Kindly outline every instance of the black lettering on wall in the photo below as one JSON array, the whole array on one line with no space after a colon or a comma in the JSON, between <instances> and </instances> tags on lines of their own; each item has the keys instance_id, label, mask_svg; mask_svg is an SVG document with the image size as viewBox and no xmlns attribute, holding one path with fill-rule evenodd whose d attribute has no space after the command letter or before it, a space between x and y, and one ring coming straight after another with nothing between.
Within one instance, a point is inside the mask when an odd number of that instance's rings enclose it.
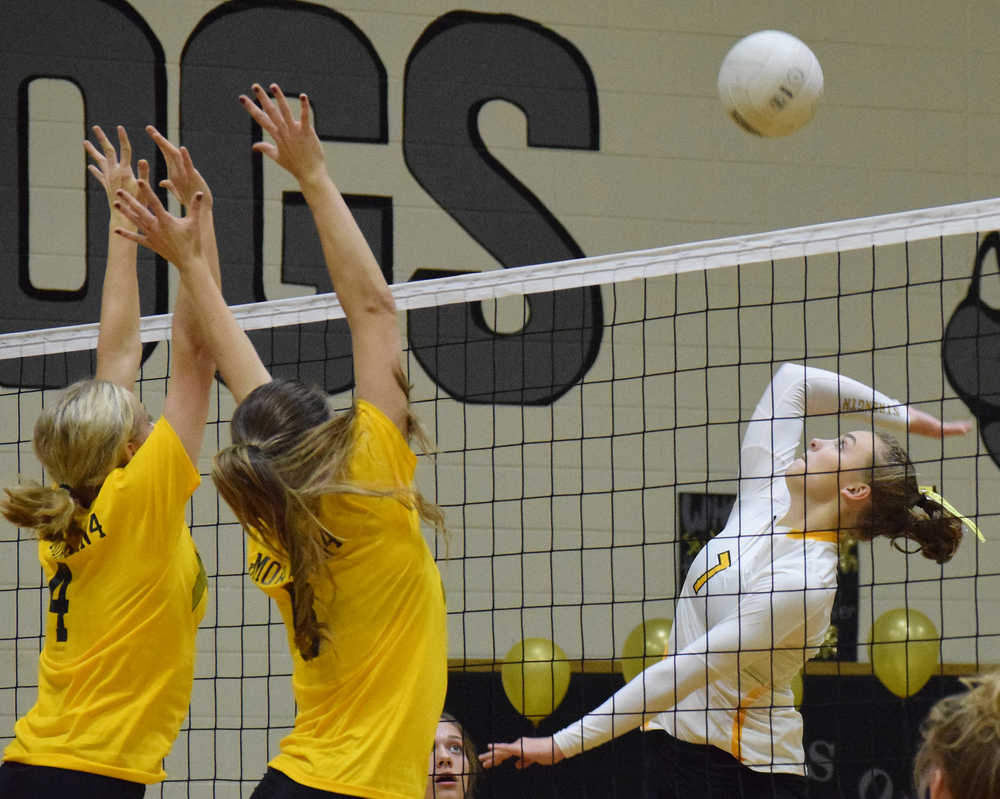
<instances>
[{"instance_id":1,"label":"black lettering on wall","mask_svg":"<svg viewBox=\"0 0 1000 799\"><path fill-rule=\"evenodd\" d=\"M387 142L387 94L385 69L369 41L350 20L326 7L298 2L227 2L204 17L186 42L181 61L181 138L214 191L224 296L231 305L265 300L263 273L263 172L261 156L251 152L252 142L260 140L260 131L235 99L254 83L278 83L290 95L307 92L314 107L316 131L321 139L375 143ZM255 346L275 377L297 376L334 394L353 385L350 339L344 320L251 333ZM286 260L282 274L324 292L331 290L311 215L301 199L287 192L283 210L282 252ZM369 215L363 228L386 274L391 275L391 249L380 246L391 234L391 212Z\"/></svg>"},{"instance_id":2,"label":"black lettering on wall","mask_svg":"<svg viewBox=\"0 0 1000 799\"><path fill-rule=\"evenodd\" d=\"M550 211L487 150L478 129L477 114L490 100L505 100L521 108L527 117L529 146L598 150L598 107L595 82L586 60L570 42L536 23L510 15L451 12L428 26L408 58L404 81L404 157L411 172L438 204L505 267L582 257L583 252ZM408 317L409 344L425 370L452 396L475 403L544 404L553 402L581 379L596 358L602 334L601 291L595 287L529 296L528 323L518 332L503 335L489 329L479 303L410 311ZM443 276L446 272L419 269L413 279Z\"/></svg>"},{"instance_id":3,"label":"black lettering on wall","mask_svg":"<svg viewBox=\"0 0 1000 799\"><path fill-rule=\"evenodd\" d=\"M90 177L86 185L86 277L80 290L50 290L33 286L30 275L29 224L46 224L46 220L30 218L28 131L28 92L33 80L44 78L69 81L80 89L84 102L87 129L79 131L81 142L92 124L100 124L114 140L113 125L122 123L130 133L135 159L145 157L152 165L154 182L163 174L162 162L142 128L150 123L166 128L166 81L163 50L147 24L127 3L116 0L34 0L6 6L0 33L0 191L0 257L4 277L0 300L0 334L98 321L107 249L108 209L105 190ZM57 388L94 374L93 353L81 352L0 362L0 385ZM163 313L167 307L166 265L149 252L139 252L141 313ZM85 170L85 156L80 145L80 169Z\"/></svg>"}]
</instances>

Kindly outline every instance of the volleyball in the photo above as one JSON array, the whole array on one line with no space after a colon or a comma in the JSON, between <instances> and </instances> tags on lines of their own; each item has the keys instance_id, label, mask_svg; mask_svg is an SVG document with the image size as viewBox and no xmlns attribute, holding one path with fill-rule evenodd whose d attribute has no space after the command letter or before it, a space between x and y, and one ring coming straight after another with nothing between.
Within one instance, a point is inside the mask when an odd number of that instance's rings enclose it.
<instances>
[{"instance_id":1,"label":"volleyball","mask_svg":"<svg viewBox=\"0 0 1000 799\"><path fill-rule=\"evenodd\" d=\"M718 90L720 98L731 118L746 131L762 137L780 137L788 135L802 127L812 118L823 91L823 73L818 60L808 46L791 34L775 30L766 30L751 34L737 42L726 55L721 65L718 78Z\"/></svg>"}]
</instances>

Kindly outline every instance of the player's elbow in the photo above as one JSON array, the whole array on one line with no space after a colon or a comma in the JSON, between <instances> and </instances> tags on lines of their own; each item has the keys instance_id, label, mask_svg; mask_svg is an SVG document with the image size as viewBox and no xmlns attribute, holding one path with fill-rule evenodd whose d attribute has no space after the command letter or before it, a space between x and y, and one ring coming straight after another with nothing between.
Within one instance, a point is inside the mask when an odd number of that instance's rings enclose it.
<instances>
[{"instance_id":1,"label":"player's elbow","mask_svg":"<svg viewBox=\"0 0 1000 799\"><path fill-rule=\"evenodd\" d=\"M373 286L363 297L360 310L366 315L375 317L380 316L390 316L395 317L397 310L393 294L387 285Z\"/></svg>"}]
</instances>

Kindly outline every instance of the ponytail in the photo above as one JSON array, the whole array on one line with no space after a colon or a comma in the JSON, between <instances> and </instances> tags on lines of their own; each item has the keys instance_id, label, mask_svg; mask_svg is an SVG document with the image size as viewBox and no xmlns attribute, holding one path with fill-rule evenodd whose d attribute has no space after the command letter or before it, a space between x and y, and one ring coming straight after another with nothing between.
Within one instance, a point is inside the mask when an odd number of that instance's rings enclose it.
<instances>
[{"instance_id":1,"label":"ponytail","mask_svg":"<svg viewBox=\"0 0 1000 799\"><path fill-rule=\"evenodd\" d=\"M6 497L0 500L0 510L7 520L18 527L34 529L40 540L51 542L64 542L69 552L76 551L85 533L75 517L79 508L67 487L51 487L33 481L21 485L4 488Z\"/></svg>"},{"instance_id":2,"label":"ponytail","mask_svg":"<svg viewBox=\"0 0 1000 799\"><path fill-rule=\"evenodd\" d=\"M232 509L249 536L273 551L287 556L290 579L295 590L292 595L295 645L306 661L318 654L320 639L326 636L325 626L319 622L313 606L314 592L310 579L328 556L319 536L301 521L299 517L314 518L312 513L300 514L300 499L275 468L271 460L257 444L235 444L220 451L215 457L212 476L221 497Z\"/></svg>"},{"instance_id":3,"label":"ponytail","mask_svg":"<svg viewBox=\"0 0 1000 799\"><path fill-rule=\"evenodd\" d=\"M50 477L58 486L47 486L31 481L5 489L5 497L0 500L0 513L18 527L35 529L40 540L63 543L69 553L77 549L85 533L77 519L80 509L88 507L96 497L108 474L126 461L127 445L147 418L137 399L131 391L109 381L92 379L77 382L66 389L55 404L44 409L36 421L33 438L35 453Z\"/></svg>"},{"instance_id":4,"label":"ponytail","mask_svg":"<svg viewBox=\"0 0 1000 799\"><path fill-rule=\"evenodd\" d=\"M963 517L937 495L927 489L922 490L917 485L915 469L906 452L894 437L881 433L876 436L876 462L870 478L871 498L868 513L853 536L859 540L868 541L880 536L889 538L894 548L905 553L918 551L925 557L942 564L950 560L957 550L963 531ZM914 550L906 547L904 542L913 542L918 547Z\"/></svg>"}]
</instances>

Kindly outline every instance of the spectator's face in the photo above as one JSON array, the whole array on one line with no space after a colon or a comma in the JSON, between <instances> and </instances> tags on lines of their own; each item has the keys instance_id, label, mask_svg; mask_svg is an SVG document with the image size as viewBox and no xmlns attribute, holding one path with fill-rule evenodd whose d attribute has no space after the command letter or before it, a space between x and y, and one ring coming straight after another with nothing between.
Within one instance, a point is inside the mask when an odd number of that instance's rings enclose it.
<instances>
[{"instance_id":1,"label":"spectator's face","mask_svg":"<svg viewBox=\"0 0 1000 799\"><path fill-rule=\"evenodd\" d=\"M429 765L429 779L424 799L464 799L469 782L470 765L464 751L462 732L455 723L441 721L438 725Z\"/></svg>"}]
</instances>

